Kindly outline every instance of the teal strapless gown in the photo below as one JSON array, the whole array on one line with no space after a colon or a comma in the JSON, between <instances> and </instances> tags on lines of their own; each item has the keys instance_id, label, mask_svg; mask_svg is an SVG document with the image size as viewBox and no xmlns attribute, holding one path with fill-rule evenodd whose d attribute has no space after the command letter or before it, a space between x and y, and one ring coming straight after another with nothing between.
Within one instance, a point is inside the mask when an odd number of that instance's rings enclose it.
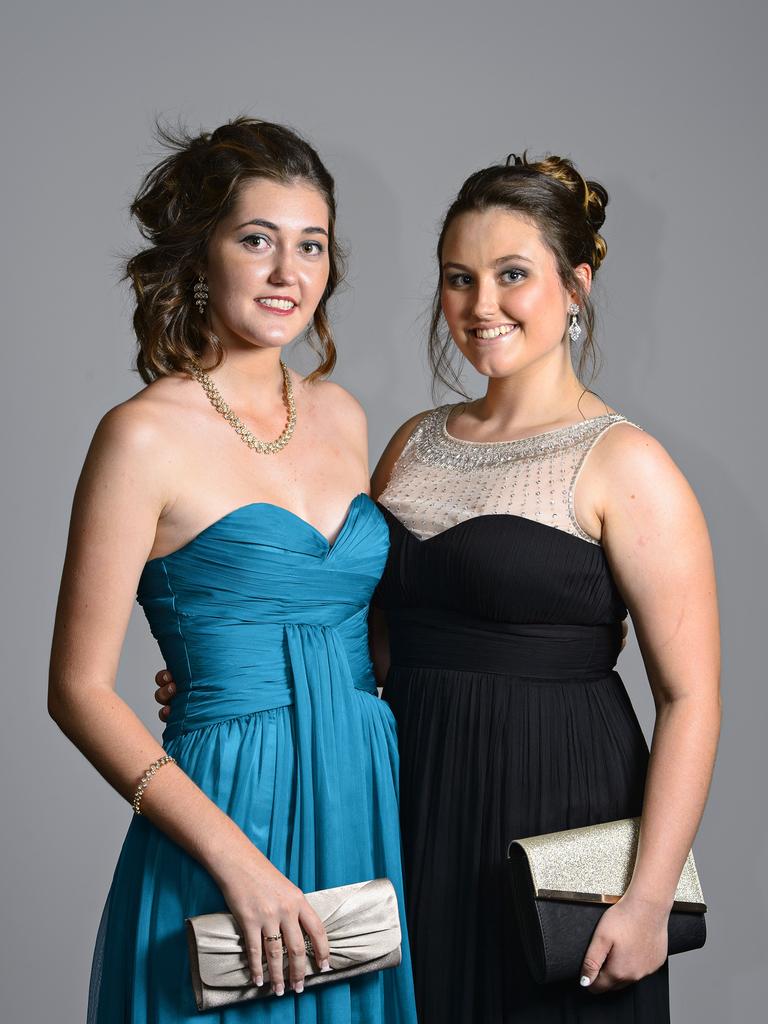
<instances>
[{"instance_id":1,"label":"teal strapless gown","mask_svg":"<svg viewBox=\"0 0 768 1024\"><path fill-rule=\"evenodd\" d=\"M179 689L163 739L165 749L204 792L234 820L279 870L306 892L386 875L397 888L404 933L402 966L353 980L204 1014L195 1009L184 932L184 917L226 909L222 895L205 869L142 816L133 818L122 849L99 930L91 984L88 1019L95 1024L179 1024L203 1020L231 1024L416 1024L403 905L398 810L398 760L394 719L386 703L378 699L368 652L367 621L369 600L382 572L388 551L388 529L376 506L363 494L354 499L334 544L306 522L279 506L255 502L229 513L176 552L146 563L137 595Z\"/></svg>"}]
</instances>

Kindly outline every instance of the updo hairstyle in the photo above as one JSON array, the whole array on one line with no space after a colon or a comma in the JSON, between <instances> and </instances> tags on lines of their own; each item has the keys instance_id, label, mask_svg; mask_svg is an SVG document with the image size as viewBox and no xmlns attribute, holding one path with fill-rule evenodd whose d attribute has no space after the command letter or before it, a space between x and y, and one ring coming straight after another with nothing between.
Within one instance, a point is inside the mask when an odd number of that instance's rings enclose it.
<instances>
[{"instance_id":1,"label":"updo hairstyle","mask_svg":"<svg viewBox=\"0 0 768 1024\"><path fill-rule=\"evenodd\" d=\"M465 181L445 217L437 244L438 282L432 309L429 337L429 360L435 385L440 382L460 394L465 394L452 358L456 352L443 322L441 304L443 247L447 231L457 216L469 212L479 212L494 208L522 215L538 228L544 242L554 255L563 286L578 296L585 337L578 357L577 374L583 380L588 366L592 377L597 366L597 349L595 339L595 310L590 298L573 271L576 266L586 262L596 273L607 252L606 242L599 232L604 222L608 195L601 183L584 179L569 159L552 155L534 162L512 153L505 164L493 165L475 172Z\"/></svg>"},{"instance_id":2,"label":"updo hairstyle","mask_svg":"<svg viewBox=\"0 0 768 1024\"><path fill-rule=\"evenodd\" d=\"M343 276L343 256L335 236L336 205L334 180L314 149L294 131L275 123L240 116L213 131L194 136L184 130L171 131L158 125L158 140L172 152L146 175L130 209L149 245L127 261L125 277L130 281L136 302L133 323L138 342L137 369L145 383L173 372L189 372L191 359L199 359L207 346L214 352L216 366L223 358L222 345L194 304L193 286L205 265L208 243L218 223L232 210L242 184L255 179L267 179L285 184L304 183L316 188L327 202L329 221L329 278L306 338L321 360L310 378L328 374L335 364L336 352L327 315L327 303Z\"/></svg>"}]
</instances>

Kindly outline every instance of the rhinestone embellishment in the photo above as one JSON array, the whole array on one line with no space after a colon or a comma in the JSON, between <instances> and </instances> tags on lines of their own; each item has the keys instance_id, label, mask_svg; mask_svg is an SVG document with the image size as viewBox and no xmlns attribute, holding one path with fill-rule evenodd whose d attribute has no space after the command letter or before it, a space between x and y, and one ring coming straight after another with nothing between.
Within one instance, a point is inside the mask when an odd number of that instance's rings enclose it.
<instances>
[{"instance_id":1,"label":"rhinestone embellishment","mask_svg":"<svg viewBox=\"0 0 768 1024\"><path fill-rule=\"evenodd\" d=\"M476 442L457 438L447 432L447 421L455 406L447 405L433 410L423 421L418 432L419 436L413 438L415 455L425 464L449 466L461 470L469 470L482 467L495 467L522 460L543 458L571 448L576 444L602 432L608 426L625 419L621 414L606 414L545 433L508 441Z\"/></svg>"},{"instance_id":2,"label":"rhinestone embellishment","mask_svg":"<svg viewBox=\"0 0 768 1024\"><path fill-rule=\"evenodd\" d=\"M582 330L578 322L578 318L580 311L579 304L573 303L569 305L568 312L571 318L568 333L570 338L573 343L577 342L582 333Z\"/></svg>"},{"instance_id":3,"label":"rhinestone embellishment","mask_svg":"<svg viewBox=\"0 0 768 1024\"><path fill-rule=\"evenodd\" d=\"M547 432L509 441L468 441L452 436L446 427L451 413L458 406L447 405L430 411L415 428L397 461L380 500L417 538L424 540L471 518L489 515L510 515L527 519L567 532L597 546L600 542L585 532L577 520L574 502L575 487L583 462L598 439L612 426L627 420L618 413L609 413Z\"/></svg>"}]
</instances>

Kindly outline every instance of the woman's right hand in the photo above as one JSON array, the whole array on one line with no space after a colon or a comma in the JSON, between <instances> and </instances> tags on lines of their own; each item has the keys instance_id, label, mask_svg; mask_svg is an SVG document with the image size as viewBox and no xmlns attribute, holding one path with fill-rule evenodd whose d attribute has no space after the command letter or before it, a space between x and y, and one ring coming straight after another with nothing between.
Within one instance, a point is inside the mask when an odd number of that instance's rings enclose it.
<instances>
[{"instance_id":1,"label":"woman's right hand","mask_svg":"<svg viewBox=\"0 0 768 1024\"><path fill-rule=\"evenodd\" d=\"M284 994L283 945L287 949L289 960L289 982L295 992L301 992L306 971L305 933L311 940L315 959L322 971L330 970L328 939L323 924L300 890L282 874L254 847L243 851L228 869L218 874L216 878L230 909L240 926L254 983L260 987L264 982L262 962L266 960L273 989L278 996ZM162 706L158 715L165 722L170 714L170 705L176 693L175 683L169 670L160 670L155 677L156 687L155 698ZM279 934L280 940L268 939Z\"/></svg>"},{"instance_id":2,"label":"woman's right hand","mask_svg":"<svg viewBox=\"0 0 768 1024\"><path fill-rule=\"evenodd\" d=\"M322 971L330 971L328 939L323 924L300 890L254 847L249 845L237 855L226 869L218 871L215 876L229 908L239 925L254 983L260 987L264 983L263 960L267 963L273 991L279 996L284 994L283 946L288 950L289 982L296 994L302 992L306 966L305 933L311 941L315 959ZM175 683L169 670L160 670L155 677L155 700L162 705L158 715L165 722L170 714L170 705L176 693ZM280 935L280 939L269 938Z\"/></svg>"},{"instance_id":3,"label":"woman's right hand","mask_svg":"<svg viewBox=\"0 0 768 1024\"><path fill-rule=\"evenodd\" d=\"M330 970L328 941L324 925L299 888L276 869L254 846L244 855L238 855L222 870L217 871L216 880L232 913L239 925L253 981L258 986L264 984L263 960L267 963L269 978L275 995L282 996L285 990L283 947L288 951L288 982L295 993L302 992L307 968L305 935L311 940L314 958L323 972Z\"/></svg>"}]
</instances>

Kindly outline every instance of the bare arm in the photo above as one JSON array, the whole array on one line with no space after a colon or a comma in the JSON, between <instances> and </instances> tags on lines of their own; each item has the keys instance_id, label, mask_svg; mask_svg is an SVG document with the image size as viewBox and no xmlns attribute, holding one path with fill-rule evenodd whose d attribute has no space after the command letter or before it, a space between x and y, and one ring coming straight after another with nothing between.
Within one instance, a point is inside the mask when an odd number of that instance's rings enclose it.
<instances>
[{"instance_id":1,"label":"bare arm","mask_svg":"<svg viewBox=\"0 0 768 1024\"><path fill-rule=\"evenodd\" d=\"M162 482L169 472L161 434L147 411L134 401L111 411L97 430L77 488L57 612L51 660L48 705L51 716L86 757L119 793L130 799L143 772L164 750L114 689L119 658L140 573L153 544L157 522L169 498ZM311 935L316 932L327 957L327 945L320 921L305 913L303 895L269 863L238 827L176 765L167 765L154 777L142 800L142 814L205 866L216 881L248 936L249 953L254 979L261 976L261 924L283 931L292 946L303 951L303 937L295 922L298 914Z\"/></svg>"},{"instance_id":2,"label":"bare arm","mask_svg":"<svg viewBox=\"0 0 768 1024\"><path fill-rule=\"evenodd\" d=\"M635 978L659 966L666 955L666 924L680 874L701 819L713 769L720 722L719 672L720 666L718 614L713 559L705 522L696 498L670 457L654 439L628 426L619 426L595 450L591 478L606 481L601 513L603 545L616 581L632 615L657 710L645 793L639 847L632 880L621 903L604 915L587 958L596 961L609 952L595 989ZM658 949L636 955L627 947L626 957L620 947L625 936L619 928L623 911L643 920L646 935L656 932ZM615 956L606 946L615 943Z\"/></svg>"}]
</instances>

